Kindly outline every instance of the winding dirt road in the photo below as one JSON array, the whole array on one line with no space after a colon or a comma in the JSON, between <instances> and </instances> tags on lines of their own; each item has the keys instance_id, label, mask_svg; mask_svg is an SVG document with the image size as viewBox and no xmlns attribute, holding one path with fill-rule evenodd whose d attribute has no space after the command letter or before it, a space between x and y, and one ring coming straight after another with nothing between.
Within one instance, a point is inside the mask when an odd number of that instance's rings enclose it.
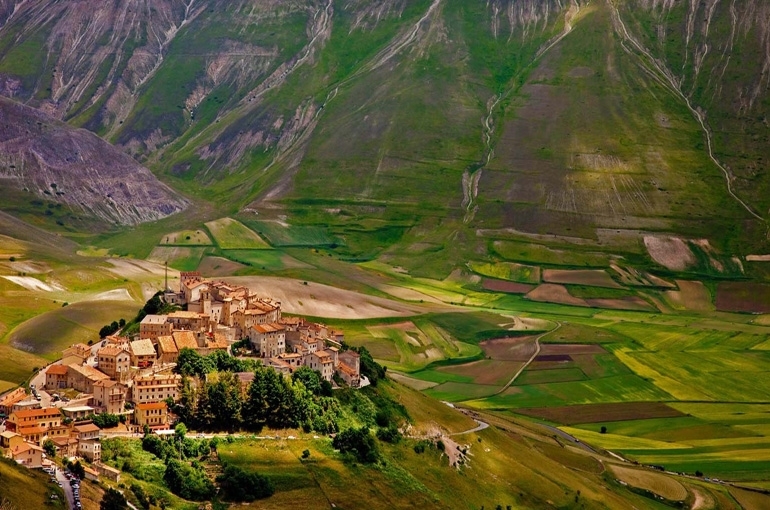
<instances>
[{"instance_id":1,"label":"winding dirt road","mask_svg":"<svg viewBox=\"0 0 770 510\"><path fill-rule=\"evenodd\" d=\"M497 392L492 395L493 396L501 394L509 388L526 368L532 363L539 354L541 349L539 342L541 338L558 330L562 325L561 323L557 323L557 326L553 329L545 332L536 338L535 342L536 346L536 350L530 358L513 376L507 383L506 385Z\"/></svg>"}]
</instances>

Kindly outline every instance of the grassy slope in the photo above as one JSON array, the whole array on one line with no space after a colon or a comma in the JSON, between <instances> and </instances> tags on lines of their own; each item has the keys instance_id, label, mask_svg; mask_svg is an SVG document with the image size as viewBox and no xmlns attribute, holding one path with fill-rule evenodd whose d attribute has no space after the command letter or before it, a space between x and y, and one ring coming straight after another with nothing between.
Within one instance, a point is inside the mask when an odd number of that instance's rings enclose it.
<instances>
[{"instance_id":1,"label":"grassy slope","mask_svg":"<svg viewBox=\"0 0 770 510\"><path fill-rule=\"evenodd\" d=\"M50 482L49 476L37 470L30 470L19 466L10 460L1 457L0 464L0 505L4 510L21 510L29 508L41 508L62 509L67 508L62 489ZM54 494L58 496L57 501L49 498Z\"/></svg>"}]
</instances>

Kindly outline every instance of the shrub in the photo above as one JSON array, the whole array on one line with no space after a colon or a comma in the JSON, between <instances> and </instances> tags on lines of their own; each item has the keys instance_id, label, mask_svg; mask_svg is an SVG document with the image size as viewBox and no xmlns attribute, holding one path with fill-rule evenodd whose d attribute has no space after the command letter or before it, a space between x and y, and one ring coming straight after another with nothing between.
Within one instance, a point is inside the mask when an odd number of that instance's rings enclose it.
<instances>
[{"instance_id":1,"label":"shrub","mask_svg":"<svg viewBox=\"0 0 770 510\"><path fill-rule=\"evenodd\" d=\"M275 491L273 484L266 476L256 473L247 471L232 465L226 465L222 474L217 478L224 498L231 501L240 501L251 502L257 499L263 499L272 496Z\"/></svg>"},{"instance_id":2,"label":"shrub","mask_svg":"<svg viewBox=\"0 0 770 510\"><path fill-rule=\"evenodd\" d=\"M333 447L343 453L350 454L360 462L365 463L375 463L379 458L377 444L366 426L358 429L351 428L341 432L335 437L332 443Z\"/></svg>"}]
</instances>

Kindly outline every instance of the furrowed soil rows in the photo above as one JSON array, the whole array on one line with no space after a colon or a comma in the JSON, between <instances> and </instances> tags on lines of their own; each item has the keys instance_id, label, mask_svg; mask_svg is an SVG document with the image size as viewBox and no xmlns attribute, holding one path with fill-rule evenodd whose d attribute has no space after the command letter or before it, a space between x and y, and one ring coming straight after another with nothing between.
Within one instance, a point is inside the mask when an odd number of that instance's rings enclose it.
<instances>
[{"instance_id":1,"label":"furrowed soil rows","mask_svg":"<svg viewBox=\"0 0 770 510\"><path fill-rule=\"evenodd\" d=\"M575 405L568 406L516 409L517 413L567 425L571 425L587 423L597 423L646 419L678 417L685 416L682 412L665 404L653 402L629 402L626 403Z\"/></svg>"}]
</instances>

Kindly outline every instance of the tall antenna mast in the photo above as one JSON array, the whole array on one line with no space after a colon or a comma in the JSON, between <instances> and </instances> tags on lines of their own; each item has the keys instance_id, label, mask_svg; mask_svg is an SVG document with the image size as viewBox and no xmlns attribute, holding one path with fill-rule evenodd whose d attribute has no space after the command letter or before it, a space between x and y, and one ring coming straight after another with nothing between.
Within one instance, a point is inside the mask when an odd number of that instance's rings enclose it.
<instances>
[{"instance_id":1,"label":"tall antenna mast","mask_svg":"<svg viewBox=\"0 0 770 510\"><path fill-rule=\"evenodd\" d=\"M169 291L168 280L168 261L165 261L165 292L167 292Z\"/></svg>"}]
</instances>

